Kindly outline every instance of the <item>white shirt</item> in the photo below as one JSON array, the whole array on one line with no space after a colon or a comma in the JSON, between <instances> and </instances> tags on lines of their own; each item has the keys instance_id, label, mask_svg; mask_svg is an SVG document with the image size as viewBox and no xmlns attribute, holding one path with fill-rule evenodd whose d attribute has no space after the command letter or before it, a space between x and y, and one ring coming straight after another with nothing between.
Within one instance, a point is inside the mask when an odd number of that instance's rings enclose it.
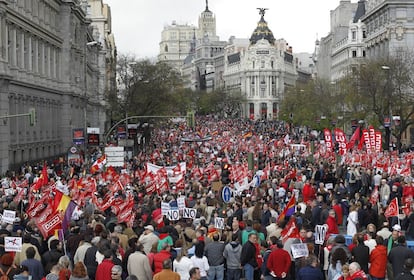
<instances>
[{"instance_id":1,"label":"white shirt","mask_svg":"<svg viewBox=\"0 0 414 280\"><path fill-rule=\"evenodd\" d=\"M194 267L198 267L200 270L200 276L203 277L207 277L207 273L210 267L209 268L208 260L206 256L204 256L201 258L197 258L196 256L192 256L191 258L192 264L193 262Z\"/></svg>"},{"instance_id":2,"label":"white shirt","mask_svg":"<svg viewBox=\"0 0 414 280\"><path fill-rule=\"evenodd\" d=\"M192 260L190 260L187 256L183 256L180 260L179 262L176 260L174 260L173 265L174 271L180 274L181 280L188 280L189 278L189 272L192 267L194 267Z\"/></svg>"}]
</instances>

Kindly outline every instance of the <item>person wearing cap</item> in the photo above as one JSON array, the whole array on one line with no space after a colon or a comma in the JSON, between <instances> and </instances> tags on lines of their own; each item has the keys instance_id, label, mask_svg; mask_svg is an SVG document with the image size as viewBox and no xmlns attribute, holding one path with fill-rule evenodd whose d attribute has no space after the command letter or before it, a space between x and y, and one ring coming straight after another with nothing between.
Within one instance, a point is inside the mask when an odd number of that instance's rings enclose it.
<instances>
[{"instance_id":1,"label":"person wearing cap","mask_svg":"<svg viewBox=\"0 0 414 280\"><path fill-rule=\"evenodd\" d=\"M144 227L144 231L140 236L138 240L140 244L142 244L144 248L144 251L147 255L151 250L151 248L154 243L158 243L159 239L159 238L154 232L154 228L152 225L148 225Z\"/></svg>"}]
</instances>

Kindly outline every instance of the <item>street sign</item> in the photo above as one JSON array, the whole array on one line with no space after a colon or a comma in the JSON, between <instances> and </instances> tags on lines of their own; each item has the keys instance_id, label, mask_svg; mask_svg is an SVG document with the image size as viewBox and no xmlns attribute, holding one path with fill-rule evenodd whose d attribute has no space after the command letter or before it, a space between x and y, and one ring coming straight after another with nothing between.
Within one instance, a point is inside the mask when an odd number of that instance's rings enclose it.
<instances>
[{"instance_id":1,"label":"street sign","mask_svg":"<svg viewBox=\"0 0 414 280\"><path fill-rule=\"evenodd\" d=\"M231 191L230 187L226 186L224 186L222 192L222 198L224 203L229 203L232 195L232 191Z\"/></svg>"}]
</instances>

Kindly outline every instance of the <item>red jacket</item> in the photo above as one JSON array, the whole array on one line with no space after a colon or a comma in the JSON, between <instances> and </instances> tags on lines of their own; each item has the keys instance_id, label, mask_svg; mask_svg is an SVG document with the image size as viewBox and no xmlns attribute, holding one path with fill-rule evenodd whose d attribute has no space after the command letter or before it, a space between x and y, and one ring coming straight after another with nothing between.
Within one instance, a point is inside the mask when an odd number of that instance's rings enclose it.
<instances>
[{"instance_id":1,"label":"red jacket","mask_svg":"<svg viewBox=\"0 0 414 280\"><path fill-rule=\"evenodd\" d=\"M153 264L154 274L158 273L159 271L160 273L163 268L163 261L169 258L171 258L171 254L170 251L166 250L161 250L161 251L155 254L153 260Z\"/></svg>"},{"instance_id":2,"label":"red jacket","mask_svg":"<svg viewBox=\"0 0 414 280\"><path fill-rule=\"evenodd\" d=\"M336 216L337 223L338 225L342 225L343 221L343 215L342 208L340 204L337 204L332 207L335 212Z\"/></svg>"},{"instance_id":3,"label":"red jacket","mask_svg":"<svg viewBox=\"0 0 414 280\"><path fill-rule=\"evenodd\" d=\"M360 270L356 272L352 275L351 275L349 279L352 280L357 280L355 279L362 280L368 280L368 278L364 271L362 270Z\"/></svg>"},{"instance_id":4,"label":"red jacket","mask_svg":"<svg viewBox=\"0 0 414 280\"><path fill-rule=\"evenodd\" d=\"M112 266L113 268L114 264L111 259L104 259L98 266L96 271L95 278L95 279L104 280L110 280L112 279L111 274Z\"/></svg>"},{"instance_id":5,"label":"red jacket","mask_svg":"<svg viewBox=\"0 0 414 280\"><path fill-rule=\"evenodd\" d=\"M372 251L370 255L370 261L371 265L369 269L369 274L374 277L377 278L385 278L387 266L387 247L383 245L379 244Z\"/></svg>"},{"instance_id":6,"label":"red jacket","mask_svg":"<svg viewBox=\"0 0 414 280\"><path fill-rule=\"evenodd\" d=\"M291 258L288 252L285 250L281 248L276 248L275 250L271 252L268 258L267 263L267 268L277 276L275 277L282 277L282 273L284 272L288 274L290 269L291 263Z\"/></svg>"},{"instance_id":7,"label":"red jacket","mask_svg":"<svg viewBox=\"0 0 414 280\"><path fill-rule=\"evenodd\" d=\"M314 189L311 185L312 184L307 183L303 186L303 190L302 192L303 196L303 200L306 204L316 198L315 194L316 194L315 190Z\"/></svg>"},{"instance_id":8,"label":"red jacket","mask_svg":"<svg viewBox=\"0 0 414 280\"><path fill-rule=\"evenodd\" d=\"M327 234L339 234L339 231L336 219L334 217L330 216L329 215L326 221L327 226L328 224L328 229Z\"/></svg>"}]
</instances>

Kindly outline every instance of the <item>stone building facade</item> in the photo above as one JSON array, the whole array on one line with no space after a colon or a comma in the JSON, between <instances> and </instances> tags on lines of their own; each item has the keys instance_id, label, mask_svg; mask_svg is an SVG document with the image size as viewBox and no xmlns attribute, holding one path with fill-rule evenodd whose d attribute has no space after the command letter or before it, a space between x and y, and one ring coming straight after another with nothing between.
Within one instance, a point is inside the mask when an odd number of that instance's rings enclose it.
<instances>
[{"instance_id":1,"label":"stone building facade","mask_svg":"<svg viewBox=\"0 0 414 280\"><path fill-rule=\"evenodd\" d=\"M99 64L101 48L92 34L91 21L87 16L85 1L73 0L47 0L13 1L0 0L0 116L27 114L31 108L35 108L37 119L35 126L30 126L28 116L3 118L0 123L0 174L27 162L33 162L66 154L68 149L73 145L73 129L84 129L88 126L102 127L104 105L100 101L103 97L102 88L96 87L103 78L100 74Z\"/></svg>"}]
</instances>

